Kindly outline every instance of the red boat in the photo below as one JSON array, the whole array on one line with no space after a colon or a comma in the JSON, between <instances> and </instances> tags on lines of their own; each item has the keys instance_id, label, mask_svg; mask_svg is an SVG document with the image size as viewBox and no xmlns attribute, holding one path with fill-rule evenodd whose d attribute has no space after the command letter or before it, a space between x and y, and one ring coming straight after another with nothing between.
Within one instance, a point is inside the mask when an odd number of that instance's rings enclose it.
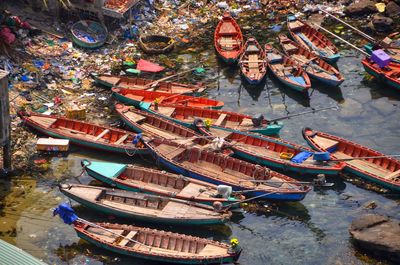
<instances>
[{"instance_id":1,"label":"red boat","mask_svg":"<svg viewBox=\"0 0 400 265\"><path fill-rule=\"evenodd\" d=\"M362 62L364 68L368 73L384 83L398 90L400 90L400 65L399 63L391 62L388 66L381 68L375 63L366 57Z\"/></svg>"},{"instance_id":2,"label":"red boat","mask_svg":"<svg viewBox=\"0 0 400 265\"><path fill-rule=\"evenodd\" d=\"M303 128L303 137L313 149L320 151L325 151L330 153L333 160L336 159L343 160L346 164L345 171L352 173L360 177L376 183L394 191L400 192L400 161L384 154L361 145L339 137L322 132L316 131L309 128Z\"/></svg>"},{"instance_id":3,"label":"red boat","mask_svg":"<svg viewBox=\"0 0 400 265\"><path fill-rule=\"evenodd\" d=\"M204 91L205 87L200 85L194 84L187 84L165 81L158 82L154 80L134 77L120 76L103 74L96 77L96 83L100 84L109 88L115 87L119 87L132 89L143 90L152 90L171 93L188 94L196 93L200 93Z\"/></svg>"},{"instance_id":4,"label":"red boat","mask_svg":"<svg viewBox=\"0 0 400 265\"><path fill-rule=\"evenodd\" d=\"M255 85L260 83L264 78L266 74L267 68L265 54L262 48L255 38L250 38L246 41L244 51L240 58L239 62L242 74L246 79L249 83Z\"/></svg>"},{"instance_id":5,"label":"red boat","mask_svg":"<svg viewBox=\"0 0 400 265\"><path fill-rule=\"evenodd\" d=\"M137 134L127 131L90 123L84 121L74 120L52 115L47 115L32 113L19 113L25 124L42 133L55 138L68 139L73 143L82 146L95 149L126 154L146 154L149 152L140 140L135 145L133 142Z\"/></svg>"},{"instance_id":6,"label":"red boat","mask_svg":"<svg viewBox=\"0 0 400 265\"><path fill-rule=\"evenodd\" d=\"M188 96L180 94L174 94L163 92L156 92L152 91L138 90L122 88L112 88L113 96L119 101L129 105L133 105L139 108L148 107L149 105L170 106L188 106L198 108L204 108L219 109L224 106L224 102L210 99L202 97L198 97Z\"/></svg>"},{"instance_id":7,"label":"red boat","mask_svg":"<svg viewBox=\"0 0 400 265\"><path fill-rule=\"evenodd\" d=\"M240 28L236 21L227 13L225 13L215 29L214 38L214 45L217 52L222 59L227 63L231 64L236 63L240 55L243 51L243 47L244 41L242 33Z\"/></svg>"}]
</instances>

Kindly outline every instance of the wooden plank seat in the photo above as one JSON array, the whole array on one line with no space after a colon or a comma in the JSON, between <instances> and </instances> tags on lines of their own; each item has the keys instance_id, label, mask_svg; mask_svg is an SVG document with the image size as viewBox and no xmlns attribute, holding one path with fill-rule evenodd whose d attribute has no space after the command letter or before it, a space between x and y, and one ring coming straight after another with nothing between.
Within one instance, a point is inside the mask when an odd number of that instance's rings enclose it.
<instances>
[{"instance_id":1,"label":"wooden plank seat","mask_svg":"<svg viewBox=\"0 0 400 265\"><path fill-rule=\"evenodd\" d=\"M126 134L122 136L114 143L117 145L122 144L129 136L129 134Z\"/></svg>"},{"instance_id":2,"label":"wooden plank seat","mask_svg":"<svg viewBox=\"0 0 400 265\"><path fill-rule=\"evenodd\" d=\"M155 148L158 150L158 151L169 159L171 159L186 151L186 149L184 148L179 147L171 150L171 146L170 145L160 144L160 145Z\"/></svg>"},{"instance_id":3,"label":"wooden plank seat","mask_svg":"<svg viewBox=\"0 0 400 265\"><path fill-rule=\"evenodd\" d=\"M254 126L252 120L249 118L242 118L244 119L240 122L240 126Z\"/></svg>"},{"instance_id":4,"label":"wooden plank seat","mask_svg":"<svg viewBox=\"0 0 400 265\"><path fill-rule=\"evenodd\" d=\"M226 113L222 113L214 124L214 125L219 126L222 124L225 119L226 119L227 115Z\"/></svg>"},{"instance_id":5,"label":"wooden plank seat","mask_svg":"<svg viewBox=\"0 0 400 265\"><path fill-rule=\"evenodd\" d=\"M205 188L204 187L204 186L199 185L194 183L190 183L185 187L177 194L180 196L198 196L200 190Z\"/></svg>"},{"instance_id":6,"label":"wooden plank seat","mask_svg":"<svg viewBox=\"0 0 400 265\"><path fill-rule=\"evenodd\" d=\"M31 116L30 119L35 122L41 124L41 125L46 127L49 128L57 121L57 119L48 117L35 116Z\"/></svg>"},{"instance_id":7,"label":"wooden plank seat","mask_svg":"<svg viewBox=\"0 0 400 265\"><path fill-rule=\"evenodd\" d=\"M139 232L137 231L130 231L127 236L122 239L118 244L118 246L124 247L125 246L130 242L132 242L129 240L134 238L133 237Z\"/></svg>"},{"instance_id":8,"label":"wooden plank seat","mask_svg":"<svg viewBox=\"0 0 400 265\"><path fill-rule=\"evenodd\" d=\"M100 133L94 140L95 141L97 141L104 136L111 130L108 129L106 129Z\"/></svg>"},{"instance_id":9,"label":"wooden plank seat","mask_svg":"<svg viewBox=\"0 0 400 265\"><path fill-rule=\"evenodd\" d=\"M319 136L320 135L315 135L314 137L314 141L321 147L326 150L330 149L338 145L339 143L339 142L334 140Z\"/></svg>"},{"instance_id":10,"label":"wooden plank seat","mask_svg":"<svg viewBox=\"0 0 400 265\"><path fill-rule=\"evenodd\" d=\"M165 116L169 117L175 112L175 108L171 107L159 107L158 110L159 113Z\"/></svg>"},{"instance_id":11,"label":"wooden plank seat","mask_svg":"<svg viewBox=\"0 0 400 265\"><path fill-rule=\"evenodd\" d=\"M387 176L386 178L390 180L396 179L396 178L400 177L400 169L396 171L395 171L392 173L388 175Z\"/></svg>"},{"instance_id":12,"label":"wooden plank seat","mask_svg":"<svg viewBox=\"0 0 400 265\"><path fill-rule=\"evenodd\" d=\"M129 120L134 121L132 122L138 123L146 119L146 117L142 115L129 111L129 112L124 113L125 116L129 118Z\"/></svg>"},{"instance_id":13,"label":"wooden plank seat","mask_svg":"<svg viewBox=\"0 0 400 265\"><path fill-rule=\"evenodd\" d=\"M251 63L255 62L258 63L262 63L266 61L264 60L260 60L256 59L258 60L244 60L240 62L243 63Z\"/></svg>"},{"instance_id":14,"label":"wooden plank seat","mask_svg":"<svg viewBox=\"0 0 400 265\"><path fill-rule=\"evenodd\" d=\"M125 97L138 101L142 101L144 98L144 96L140 96L132 94L126 94Z\"/></svg>"},{"instance_id":15,"label":"wooden plank seat","mask_svg":"<svg viewBox=\"0 0 400 265\"><path fill-rule=\"evenodd\" d=\"M125 230L115 229L108 229L114 233L112 233L104 230L104 229L93 227L88 227L87 230L88 232L101 239L109 243L111 243L115 242L118 238L124 231Z\"/></svg>"}]
</instances>

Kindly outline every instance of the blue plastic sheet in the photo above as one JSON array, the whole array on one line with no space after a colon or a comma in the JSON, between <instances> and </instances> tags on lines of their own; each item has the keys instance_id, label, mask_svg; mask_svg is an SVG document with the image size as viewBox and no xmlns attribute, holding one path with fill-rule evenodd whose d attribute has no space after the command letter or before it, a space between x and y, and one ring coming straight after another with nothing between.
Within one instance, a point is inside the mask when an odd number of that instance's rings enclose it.
<instances>
[{"instance_id":1,"label":"blue plastic sheet","mask_svg":"<svg viewBox=\"0 0 400 265\"><path fill-rule=\"evenodd\" d=\"M60 217L64 222L65 223L69 225L76 221L78 218L71 206L66 203L62 203L64 204L60 204L53 212L53 216L59 215Z\"/></svg>"},{"instance_id":2,"label":"blue plastic sheet","mask_svg":"<svg viewBox=\"0 0 400 265\"><path fill-rule=\"evenodd\" d=\"M312 152L304 151L299 153L291 159L292 162L297 163L299 164L303 162L307 159L312 155L314 154Z\"/></svg>"}]
</instances>

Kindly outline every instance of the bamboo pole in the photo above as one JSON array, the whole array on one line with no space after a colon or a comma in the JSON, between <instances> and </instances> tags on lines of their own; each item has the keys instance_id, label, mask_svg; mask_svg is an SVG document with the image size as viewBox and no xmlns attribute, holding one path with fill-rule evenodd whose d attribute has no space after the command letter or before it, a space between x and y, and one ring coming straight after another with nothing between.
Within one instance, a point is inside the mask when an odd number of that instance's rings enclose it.
<instances>
[{"instance_id":1,"label":"bamboo pole","mask_svg":"<svg viewBox=\"0 0 400 265\"><path fill-rule=\"evenodd\" d=\"M355 49L367 56L369 57L370 55L366 52L354 45L347 41L335 34L326 29L321 26L318 25L314 23L312 24L317 28L322 30L338 39Z\"/></svg>"},{"instance_id":2,"label":"bamboo pole","mask_svg":"<svg viewBox=\"0 0 400 265\"><path fill-rule=\"evenodd\" d=\"M306 114L313 113L320 111L336 108L334 109L338 109L338 107L336 106L332 106L330 107L322 108L318 109L314 109L310 111L307 111L291 115L270 120L269 119L269 123L270 123L281 120L285 119L289 119L289 118L298 116Z\"/></svg>"},{"instance_id":3,"label":"bamboo pole","mask_svg":"<svg viewBox=\"0 0 400 265\"><path fill-rule=\"evenodd\" d=\"M372 37L363 32L347 23L340 19L334 16L328 12L320 8L319 9L319 10L333 18L338 21L344 24L352 29L358 33L362 36L371 41L375 43L376 43L376 40Z\"/></svg>"},{"instance_id":4,"label":"bamboo pole","mask_svg":"<svg viewBox=\"0 0 400 265\"><path fill-rule=\"evenodd\" d=\"M398 155L389 155L375 156L359 157L350 158L338 159L331 159L328 161L335 161L333 162L337 161L339 162L340 161L347 161L363 159L368 159L383 158L400 157L400 154L396 154Z\"/></svg>"}]
</instances>

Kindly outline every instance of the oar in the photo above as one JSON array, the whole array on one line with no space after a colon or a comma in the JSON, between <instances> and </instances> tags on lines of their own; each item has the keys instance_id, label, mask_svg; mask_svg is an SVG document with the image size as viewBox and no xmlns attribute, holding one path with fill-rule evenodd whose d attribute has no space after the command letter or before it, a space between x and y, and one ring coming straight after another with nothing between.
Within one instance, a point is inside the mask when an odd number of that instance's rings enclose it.
<instances>
[{"instance_id":1,"label":"oar","mask_svg":"<svg viewBox=\"0 0 400 265\"><path fill-rule=\"evenodd\" d=\"M197 67L195 68L193 68L179 73L162 78L149 83L143 86L149 88L153 88L158 85L159 82L165 81L172 78L183 74L189 72L193 71L197 69Z\"/></svg>"},{"instance_id":2,"label":"oar","mask_svg":"<svg viewBox=\"0 0 400 265\"><path fill-rule=\"evenodd\" d=\"M83 219L78 217L77 220L83 223L85 223L89 225L103 230L115 235L119 237L123 237L123 238L128 240L129 241L142 245L150 249L151 249L151 247L144 244L135 240L129 238L125 236L119 235L121 234L116 233L111 230L105 228L96 224Z\"/></svg>"},{"instance_id":3,"label":"oar","mask_svg":"<svg viewBox=\"0 0 400 265\"><path fill-rule=\"evenodd\" d=\"M354 45L347 41L335 34L324 28L323 27L313 23L313 25L317 28L322 30L331 35L340 40L346 44L357 50L362 53L368 57L370 57L370 55L366 52Z\"/></svg>"},{"instance_id":4,"label":"oar","mask_svg":"<svg viewBox=\"0 0 400 265\"><path fill-rule=\"evenodd\" d=\"M298 184L311 185L316 186L329 187L333 186L333 183L326 183L328 182L322 183L315 182L297 181L284 181L286 182L275 181L275 182L267 180L241 180L238 182L250 182L257 183L276 184L286 184L284 183L291 184Z\"/></svg>"},{"instance_id":5,"label":"oar","mask_svg":"<svg viewBox=\"0 0 400 265\"><path fill-rule=\"evenodd\" d=\"M330 106L332 107L327 107L318 109L314 109L310 111L307 111L295 114L285 116L285 117L276 118L276 119L269 120L269 124L270 123L282 120L287 119L294 117L316 112L331 109L338 109L338 106Z\"/></svg>"},{"instance_id":6,"label":"oar","mask_svg":"<svg viewBox=\"0 0 400 265\"><path fill-rule=\"evenodd\" d=\"M376 40L372 37L363 32L347 23L333 15L328 12L324 10L319 7L319 10L333 18L338 21L344 24L354 30L361 35L367 39L375 43L376 43Z\"/></svg>"},{"instance_id":7,"label":"oar","mask_svg":"<svg viewBox=\"0 0 400 265\"><path fill-rule=\"evenodd\" d=\"M253 197L243 200L239 201L229 204L224 207L225 209L229 209L231 206L242 203L249 201L254 200L258 198L273 194L278 192L280 191L273 191L275 192L271 192L269 193L263 194Z\"/></svg>"},{"instance_id":8,"label":"oar","mask_svg":"<svg viewBox=\"0 0 400 265\"><path fill-rule=\"evenodd\" d=\"M359 157L348 158L338 159L331 159L328 161L335 161L333 162L339 161L337 162L342 161L347 161L363 159L368 159L383 158L400 157L400 154L396 154L398 155L391 155L375 156Z\"/></svg>"}]
</instances>

